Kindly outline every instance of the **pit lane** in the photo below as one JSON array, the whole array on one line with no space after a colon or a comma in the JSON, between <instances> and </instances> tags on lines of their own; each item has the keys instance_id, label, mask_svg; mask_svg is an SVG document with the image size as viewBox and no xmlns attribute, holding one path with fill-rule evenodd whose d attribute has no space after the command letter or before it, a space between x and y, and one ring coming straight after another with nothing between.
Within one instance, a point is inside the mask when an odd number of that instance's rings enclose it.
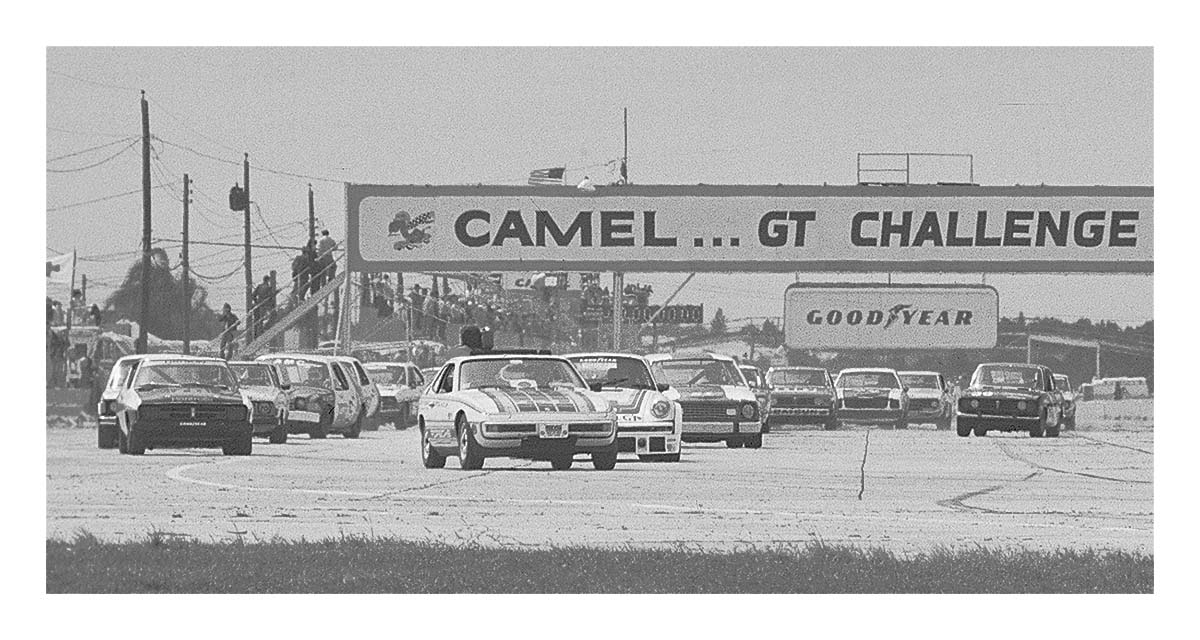
<instances>
[{"instance_id":1,"label":"pit lane","mask_svg":"<svg viewBox=\"0 0 1200 640\"><path fill-rule=\"evenodd\" d=\"M876 545L899 551L921 551L943 546L1014 546L1033 549L1100 548L1153 553L1153 440L1151 430L1090 432L1035 440L1015 433L958 439L952 432L872 430L864 469L865 428L842 431L791 430L767 434L762 450L726 449L723 445L687 444L681 463L641 463L624 454L615 471L597 472L581 456L571 471L553 472L547 463L490 458L482 471L462 472L451 458L444 470L426 470L420 463L416 430L365 432L360 440L291 438L285 446L257 440L251 457L224 457L214 450L154 450L138 458L96 448L93 429L47 430L47 537L68 538L83 530L105 539L143 539L149 532L207 540L319 539L347 535L382 536L492 545L678 546L720 549L814 541Z\"/></svg>"}]
</instances>

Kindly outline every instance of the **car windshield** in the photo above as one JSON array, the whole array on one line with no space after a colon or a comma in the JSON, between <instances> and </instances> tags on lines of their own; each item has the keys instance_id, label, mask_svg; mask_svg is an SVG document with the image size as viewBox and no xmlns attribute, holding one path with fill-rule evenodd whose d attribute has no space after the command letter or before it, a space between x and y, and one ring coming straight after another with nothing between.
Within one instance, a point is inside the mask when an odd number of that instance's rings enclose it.
<instances>
[{"instance_id":1,"label":"car windshield","mask_svg":"<svg viewBox=\"0 0 1200 640\"><path fill-rule=\"evenodd\" d=\"M229 367L241 386L252 386L271 387L275 385L270 371L270 365L262 364L230 364Z\"/></svg>"},{"instance_id":2,"label":"car windshield","mask_svg":"<svg viewBox=\"0 0 1200 640\"><path fill-rule=\"evenodd\" d=\"M1035 367L1011 366L996 366L982 365L976 371L971 382L971 386L994 387L1006 387L1036 389L1041 388L1041 377L1040 370Z\"/></svg>"},{"instance_id":3,"label":"car windshield","mask_svg":"<svg viewBox=\"0 0 1200 640\"><path fill-rule=\"evenodd\" d=\"M826 386L826 379L824 370L814 369L807 369L803 370L779 370L770 372L769 377L769 381L772 386Z\"/></svg>"},{"instance_id":4,"label":"car windshield","mask_svg":"<svg viewBox=\"0 0 1200 640\"><path fill-rule=\"evenodd\" d=\"M1068 376L1063 375L1054 375L1054 379L1057 387L1061 390L1066 391L1070 391L1071 387Z\"/></svg>"},{"instance_id":5,"label":"car windshield","mask_svg":"<svg viewBox=\"0 0 1200 640\"><path fill-rule=\"evenodd\" d=\"M762 381L761 374L758 369L751 367L741 367L739 368L747 382L752 386L761 386Z\"/></svg>"},{"instance_id":6,"label":"car windshield","mask_svg":"<svg viewBox=\"0 0 1200 640\"><path fill-rule=\"evenodd\" d=\"M927 374L901 374L900 377L906 387L917 389L940 389L937 375Z\"/></svg>"},{"instance_id":7,"label":"car windshield","mask_svg":"<svg viewBox=\"0 0 1200 640\"><path fill-rule=\"evenodd\" d=\"M491 359L468 360L461 363L459 377L461 389L486 388L541 389L565 387L570 388L584 388L585 384L568 361L548 358L523 359L519 358L497 358Z\"/></svg>"},{"instance_id":8,"label":"car windshield","mask_svg":"<svg viewBox=\"0 0 1200 640\"><path fill-rule=\"evenodd\" d=\"M652 389L653 386L648 368L640 359L628 357L591 356L587 357L573 357L569 359L590 386L598 384L602 387L634 389Z\"/></svg>"},{"instance_id":9,"label":"car windshield","mask_svg":"<svg viewBox=\"0 0 1200 640\"><path fill-rule=\"evenodd\" d=\"M848 372L841 375L837 378L836 386L840 388L879 388L894 389L900 386L896 376L890 372Z\"/></svg>"},{"instance_id":10,"label":"car windshield","mask_svg":"<svg viewBox=\"0 0 1200 640\"><path fill-rule=\"evenodd\" d=\"M333 389L328 369L324 363L298 360L280 362L280 368L283 373L284 381L291 384L315 387L326 389Z\"/></svg>"},{"instance_id":11,"label":"car windshield","mask_svg":"<svg viewBox=\"0 0 1200 640\"><path fill-rule=\"evenodd\" d=\"M405 384L405 372L403 367L368 367L367 372L372 381L378 384L393 385L398 385Z\"/></svg>"},{"instance_id":12,"label":"car windshield","mask_svg":"<svg viewBox=\"0 0 1200 640\"><path fill-rule=\"evenodd\" d=\"M740 386L744 384L742 377L733 363L724 360L702 359L674 359L655 362L656 376L674 386L682 387L700 385L735 385Z\"/></svg>"},{"instance_id":13,"label":"car windshield","mask_svg":"<svg viewBox=\"0 0 1200 640\"><path fill-rule=\"evenodd\" d=\"M153 362L143 364L138 368L132 387L139 389L148 389L158 387L177 387L194 386L233 389L238 388L227 365L222 362Z\"/></svg>"}]
</instances>

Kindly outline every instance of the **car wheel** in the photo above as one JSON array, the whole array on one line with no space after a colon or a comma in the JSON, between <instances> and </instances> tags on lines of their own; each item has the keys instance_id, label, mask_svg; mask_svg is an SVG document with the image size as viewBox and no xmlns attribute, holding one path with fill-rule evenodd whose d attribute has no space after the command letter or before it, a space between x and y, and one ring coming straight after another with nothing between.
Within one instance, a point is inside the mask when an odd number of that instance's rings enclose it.
<instances>
[{"instance_id":1,"label":"car wheel","mask_svg":"<svg viewBox=\"0 0 1200 640\"><path fill-rule=\"evenodd\" d=\"M837 430L839 427L839 422L835 419L824 421L823 425L823 430L830 431Z\"/></svg>"},{"instance_id":2,"label":"car wheel","mask_svg":"<svg viewBox=\"0 0 1200 640\"><path fill-rule=\"evenodd\" d=\"M770 431L770 423L769 419L765 419L762 424L762 433L769 433Z\"/></svg>"},{"instance_id":3,"label":"car wheel","mask_svg":"<svg viewBox=\"0 0 1200 640\"><path fill-rule=\"evenodd\" d=\"M956 421L956 431L958 436L963 437L968 437L971 433L971 427L960 419Z\"/></svg>"},{"instance_id":4,"label":"car wheel","mask_svg":"<svg viewBox=\"0 0 1200 640\"><path fill-rule=\"evenodd\" d=\"M744 437L743 445L745 448L758 449L762 447L763 443L763 433L759 433Z\"/></svg>"},{"instance_id":5,"label":"car wheel","mask_svg":"<svg viewBox=\"0 0 1200 640\"><path fill-rule=\"evenodd\" d=\"M725 440L725 445L729 448L733 449L742 447L744 442L739 438L730 438Z\"/></svg>"},{"instance_id":6,"label":"car wheel","mask_svg":"<svg viewBox=\"0 0 1200 640\"><path fill-rule=\"evenodd\" d=\"M476 470L481 469L484 465L484 459L476 449L478 448L470 432L469 424L466 420L464 415L460 414L456 420L456 429L458 437L459 447L459 459L460 467L464 470Z\"/></svg>"},{"instance_id":7,"label":"car wheel","mask_svg":"<svg viewBox=\"0 0 1200 640\"><path fill-rule=\"evenodd\" d=\"M446 461L446 457L440 454L434 449L424 428L421 428L421 454L422 462L425 468L432 469L444 468Z\"/></svg>"},{"instance_id":8,"label":"car wheel","mask_svg":"<svg viewBox=\"0 0 1200 640\"><path fill-rule=\"evenodd\" d=\"M894 424L894 429L901 430L906 430L908 427L908 420L901 419Z\"/></svg>"},{"instance_id":9,"label":"car wheel","mask_svg":"<svg viewBox=\"0 0 1200 640\"><path fill-rule=\"evenodd\" d=\"M333 418L332 408L328 416L328 420L319 419L317 423L309 432L310 438L313 439L323 439L327 438L329 426L332 424Z\"/></svg>"},{"instance_id":10,"label":"car wheel","mask_svg":"<svg viewBox=\"0 0 1200 640\"><path fill-rule=\"evenodd\" d=\"M360 411L358 416L348 431L342 433L344 439L355 439L359 438L363 427L363 413L365 412L365 408Z\"/></svg>"},{"instance_id":11,"label":"car wheel","mask_svg":"<svg viewBox=\"0 0 1200 640\"><path fill-rule=\"evenodd\" d=\"M1035 438L1042 438L1045 434L1045 425L1047 421L1047 414L1043 413L1041 417L1036 424L1030 427L1029 432L1030 437Z\"/></svg>"},{"instance_id":12,"label":"car wheel","mask_svg":"<svg viewBox=\"0 0 1200 640\"><path fill-rule=\"evenodd\" d=\"M141 437L139 437L135 429L131 427L128 434L126 444L126 453L133 455L143 455L147 449Z\"/></svg>"},{"instance_id":13,"label":"car wheel","mask_svg":"<svg viewBox=\"0 0 1200 640\"><path fill-rule=\"evenodd\" d=\"M593 466L596 470L611 470L616 467L617 457L617 451L615 446L608 450L594 452L590 455Z\"/></svg>"},{"instance_id":14,"label":"car wheel","mask_svg":"<svg viewBox=\"0 0 1200 640\"><path fill-rule=\"evenodd\" d=\"M974 435L977 437L985 437L988 431L985 427L975 427L973 430Z\"/></svg>"},{"instance_id":15,"label":"car wheel","mask_svg":"<svg viewBox=\"0 0 1200 640\"><path fill-rule=\"evenodd\" d=\"M247 456L252 454L253 443L253 439L252 435L247 435L227 443L222 447L223 455Z\"/></svg>"},{"instance_id":16,"label":"car wheel","mask_svg":"<svg viewBox=\"0 0 1200 640\"><path fill-rule=\"evenodd\" d=\"M118 449L119 453L124 454L128 454L128 440L124 432L118 427L118 431L117 435L118 439Z\"/></svg>"},{"instance_id":17,"label":"car wheel","mask_svg":"<svg viewBox=\"0 0 1200 640\"><path fill-rule=\"evenodd\" d=\"M1054 438L1059 437L1060 431L1061 423L1057 423L1052 426L1050 425L1046 425L1044 432L1045 437L1049 437Z\"/></svg>"},{"instance_id":18,"label":"car wheel","mask_svg":"<svg viewBox=\"0 0 1200 640\"><path fill-rule=\"evenodd\" d=\"M287 432L286 421L281 420L275 429L269 434L268 441L272 444L286 444L288 434Z\"/></svg>"},{"instance_id":19,"label":"car wheel","mask_svg":"<svg viewBox=\"0 0 1200 640\"><path fill-rule=\"evenodd\" d=\"M1065 419L1063 425L1063 430L1074 431L1076 428L1076 418L1074 415Z\"/></svg>"},{"instance_id":20,"label":"car wheel","mask_svg":"<svg viewBox=\"0 0 1200 640\"><path fill-rule=\"evenodd\" d=\"M550 461L552 469L560 471L568 470L572 467L573 461L573 454L566 454L554 457Z\"/></svg>"},{"instance_id":21,"label":"car wheel","mask_svg":"<svg viewBox=\"0 0 1200 640\"><path fill-rule=\"evenodd\" d=\"M118 438L119 428L114 425L98 425L98 447L101 449L111 449L118 447Z\"/></svg>"}]
</instances>

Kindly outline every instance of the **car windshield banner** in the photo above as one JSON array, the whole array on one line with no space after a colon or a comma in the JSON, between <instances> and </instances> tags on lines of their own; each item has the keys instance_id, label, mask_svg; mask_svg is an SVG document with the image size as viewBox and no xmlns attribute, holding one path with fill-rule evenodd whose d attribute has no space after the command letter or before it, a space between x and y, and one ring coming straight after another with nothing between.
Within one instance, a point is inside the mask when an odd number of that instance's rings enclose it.
<instances>
[{"instance_id":1,"label":"car windshield banner","mask_svg":"<svg viewBox=\"0 0 1200 640\"><path fill-rule=\"evenodd\" d=\"M984 285L900 285L795 283L786 289L784 303L784 322L785 344L794 349L870 349L991 348L996 347L998 336L998 294L995 288Z\"/></svg>"},{"instance_id":2,"label":"car windshield banner","mask_svg":"<svg viewBox=\"0 0 1200 640\"><path fill-rule=\"evenodd\" d=\"M865 272L1070 272L1153 273L1153 187L984 187L971 185L847 186L610 186L588 191L568 187L442 186L347 185L347 247L352 271L488 271L779 272L822 271Z\"/></svg>"}]
</instances>

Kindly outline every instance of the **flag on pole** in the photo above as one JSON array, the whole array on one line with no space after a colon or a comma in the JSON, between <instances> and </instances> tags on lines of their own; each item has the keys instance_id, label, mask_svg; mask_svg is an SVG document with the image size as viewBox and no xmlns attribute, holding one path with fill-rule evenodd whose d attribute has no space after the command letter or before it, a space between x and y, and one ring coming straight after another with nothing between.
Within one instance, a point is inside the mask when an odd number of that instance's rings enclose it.
<instances>
[{"instance_id":1,"label":"flag on pole","mask_svg":"<svg viewBox=\"0 0 1200 640\"><path fill-rule=\"evenodd\" d=\"M565 171L565 167L540 169L530 172L528 183L532 185L564 185L563 179Z\"/></svg>"},{"instance_id":2,"label":"flag on pole","mask_svg":"<svg viewBox=\"0 0 1200 640\"><path fill-rule=\"evenodd\" d=\"M73 273L75 253L74 252L61 255L46 259L46 280L47 284L60 284L71 285L73 278Z\"/></svg>"}]
</instances>

